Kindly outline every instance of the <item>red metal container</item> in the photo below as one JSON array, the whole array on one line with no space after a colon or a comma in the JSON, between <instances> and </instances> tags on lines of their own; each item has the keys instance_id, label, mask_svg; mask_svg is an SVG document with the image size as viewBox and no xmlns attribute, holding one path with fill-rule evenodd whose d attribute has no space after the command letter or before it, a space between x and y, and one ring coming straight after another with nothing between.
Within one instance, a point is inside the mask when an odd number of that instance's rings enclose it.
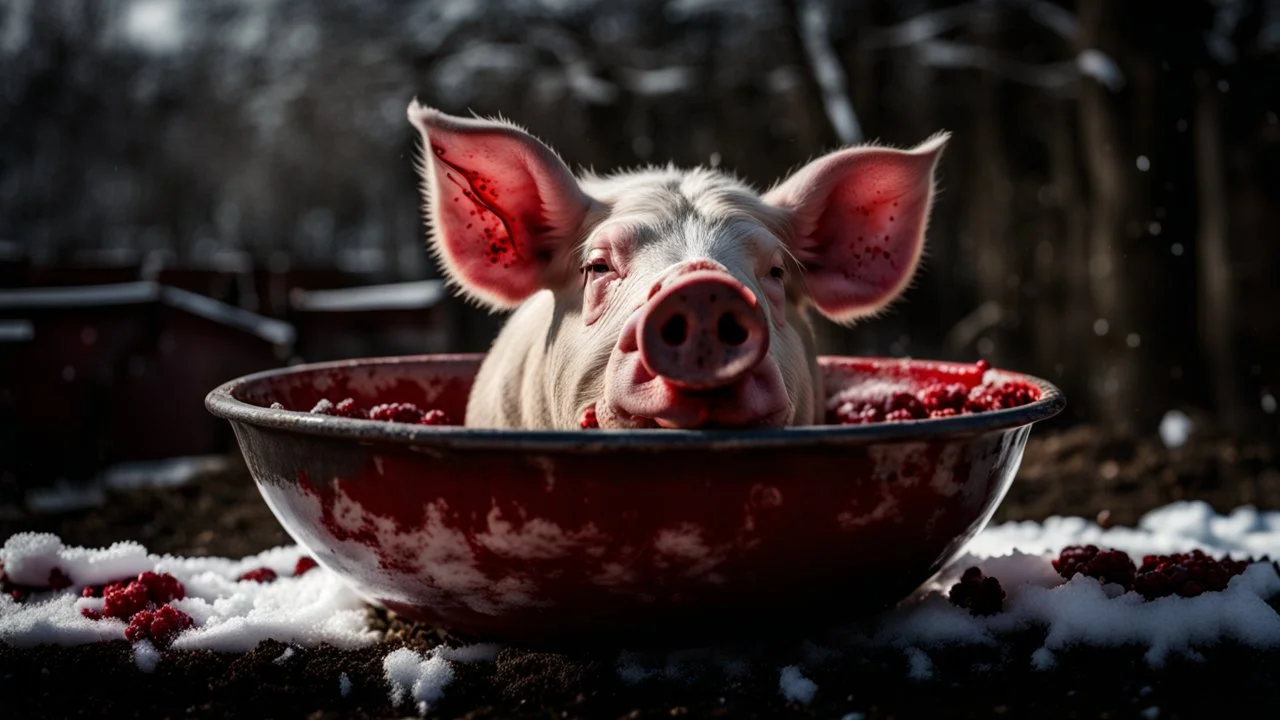
<instances>
[{"instance_id":1,"label":"red metal container","mask_svg":"<svg viewBox=\"0 0 1280 720\"><path fill-rule=\"evenodd\" d=\"M942 419L857 426L821 426L755 431L504 431L392 424L268 408L274 402L305 410L321 398L353 397L362 404L405 400L461 418L480 356L384 358L300 366L235 379L208 395L206 407L230 422L264 498L290 535L364 596L398 613L476 637L540 644L625 638L698 640L757 632L760 625L809 627L847 620L901 600L944 566L986 525L1014 479L1032 423L1057 415L1066 401L1055 387L1034 377L1011 376L1041 387L1041 400L1019 408ZM869 360L829 357L821 360L829 389L839 385L851 364ZM884 360L886 373L912 367L911 361Z\"/></svg>"}]
</instances>

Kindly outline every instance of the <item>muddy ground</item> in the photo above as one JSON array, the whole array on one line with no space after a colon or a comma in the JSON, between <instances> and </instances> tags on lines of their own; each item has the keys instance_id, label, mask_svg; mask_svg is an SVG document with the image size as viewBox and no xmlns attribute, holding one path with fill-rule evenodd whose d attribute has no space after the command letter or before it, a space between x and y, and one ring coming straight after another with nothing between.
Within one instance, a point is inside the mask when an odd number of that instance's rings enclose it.
<instances>
[{"instance_id":1,"label":"muddy ground","mask_svg":"<svg viewBox=\"0 0 1280 720\"><path fill-rule=\"evenodd\" d=\"M617 672L617 650L562 655L505 648L494 662L456 666L457 678L431 716L449 718L527 717L531 718L788 717L841 718L852 712L868 717L1196 717L1221 711L1223 701L1259 706L1280 704L1280 656L1231 647L1216 648L1202 663L1176 661L1158 672L1147 668L1138 649L1082 650L1062 654L1055 671L1033 672L1024 660L1043 640L1030 632L1002 648L956 650L934 654L934 679L911 681L901 653L839 658L807 674L820 689L809 707L787 703L778 690L778 667L801 658L797 643L778 642L739 650L760 659L747 676L729 682L721 675L694 677L686 683L657 680L626 684ZM139 672L125 642L71 648L48 647L20 650L0 645L0 692L6 717L160 717L387 718L414 715L411 707L392 708L382 679L381 658L399 646L421 651L438 643L466 641L370 609L370 623L386 632L382 643L362 650L298 649L287 663L275 663L285 646L270 641L245 654L169 651L153 675ZM1194 437L1184 446L1170 451L1157 440L1116 440L1085 426L1033 435L1018 478L995 520L1042 519L1051 514L1081 515L1116 524L1133 524L1144 511L1177 499L1204 499L1221 512L1245 503L1280 509L1280 452L1274 443L1240 445L1230 438ZM9 505L0 519L0 539L25 529L55 532L68 544L96 547L134 539L157 553L238 557L291 542L260 498L242 465L236 464L181 487L110 493L102 507L57 514L32 515ZM348 675L353 687L345 697L339 691L339 675Z\"/></svg>"}]
</instances>

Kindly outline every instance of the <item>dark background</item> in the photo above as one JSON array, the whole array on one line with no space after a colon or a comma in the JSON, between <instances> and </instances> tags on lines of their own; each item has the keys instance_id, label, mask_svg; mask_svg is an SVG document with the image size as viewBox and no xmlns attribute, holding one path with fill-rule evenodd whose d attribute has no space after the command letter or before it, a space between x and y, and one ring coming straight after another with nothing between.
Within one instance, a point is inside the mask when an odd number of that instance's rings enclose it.
<instances>
[{"instance_id":1,"label":"dark background","mask_svg":"<svg viewBox=\"0 0 1280 720\"><path fill-rule=\"evenodd\" d=\"M1086 423L1111 436L1152 436L1167 412L1178 408L1218 435L1275 444L1280 386L1280 291L1280 0L857 2L782 0L403 0L6 0L0 4L0 283L12 289L152 280L289 322L297 341L281 344L215 319L188 320L162 298L131 311L119 344L91 359L83 347L102 349L112 327L99 303L36 309L0 295L0 316L20 337L0 342L0 453L8 476L82 476L111 461L230 448L229 434L200 404L207 389L238 374L287 362L380 353L484 349L502 320L450 300L417 299L415 309L316 314L291 291L417 281L439 276L424 247L406 104L415 96L446 111L510 117L558 149L570 165L603 171L649 163L714 164L762 187L822 151L869 138L907 147L944 128L954 133L943 162L926 263L909 295L891 313L851 330L821 328L826 351L990 361L1058 382L1070 408L1052 427ZM160 437L144 448L128 436Z\"/></svg>"}]
</instances>

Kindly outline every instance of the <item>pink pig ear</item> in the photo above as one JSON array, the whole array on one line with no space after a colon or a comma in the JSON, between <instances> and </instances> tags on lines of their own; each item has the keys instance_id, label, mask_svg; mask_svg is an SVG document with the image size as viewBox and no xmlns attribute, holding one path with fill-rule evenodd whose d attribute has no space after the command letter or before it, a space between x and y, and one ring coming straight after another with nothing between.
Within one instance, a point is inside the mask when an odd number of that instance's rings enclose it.
<instances>
[{"instance_id":1,"label":"pink pig ear","mask_svg":"<svg viewBox=\"0 0 1280 720\"><path fill-rule=\"evenodd\" d=\"M805 267L805 286L812 301L824 315L836 322L847 322L875 313L895 299L909 283L921 255L932 198L934 169L949 136L942 133L909 151L863 146L833 152L806 165L763 196L766 202L792 211L792 252Z\"/></svg>"},{"instance_id":2,"label":"pink pig ear","mask_svg":"<svg viewBox=\"0 0 1280 720\"><path fill-rule=\"evenodd\" d=\"M408 109L408 118L421 133L424 145L421 167L427 219L432 233L432 245L450 277L468 295L495 308L512 308L541 288L556 287L573 276L573 251L594 201L582 191L568 167L544 144L511 124L450 116L414 102Z\"/></svg>"}]
</instances>

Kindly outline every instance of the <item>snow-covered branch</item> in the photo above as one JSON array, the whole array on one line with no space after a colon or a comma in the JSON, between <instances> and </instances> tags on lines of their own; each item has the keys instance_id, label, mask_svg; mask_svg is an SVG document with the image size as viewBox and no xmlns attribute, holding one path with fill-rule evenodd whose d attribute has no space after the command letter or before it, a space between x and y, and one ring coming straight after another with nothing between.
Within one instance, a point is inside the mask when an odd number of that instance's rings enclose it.
<instances>
[{"instance_id":1,"label":"snow-covered branch","mask_svg":"<svg viewBox=\"0 0 1280 720\"><path fill-rule=\"evenodd\" d=\"M828 31L829 20L827 8L815 0L801 0L798 4L799 28L802 43L822 95L825 111L838 138L843 144L854 144L862 141L863 133L855 110L846 90L847 79L842 65L831 46Z\"/></svg>"}]
</instances>

